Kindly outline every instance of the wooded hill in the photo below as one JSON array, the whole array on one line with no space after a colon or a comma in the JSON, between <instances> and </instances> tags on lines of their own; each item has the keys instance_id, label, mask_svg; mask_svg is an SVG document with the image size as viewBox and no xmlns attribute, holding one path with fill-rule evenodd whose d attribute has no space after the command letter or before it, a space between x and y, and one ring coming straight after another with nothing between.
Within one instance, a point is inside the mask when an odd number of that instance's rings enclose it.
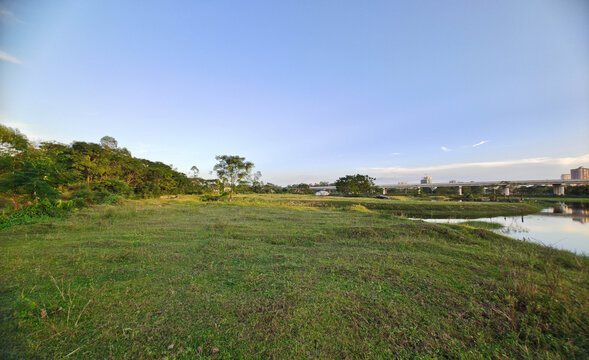
<instances>
[{"instance_id":1,"label":"wooded hill","mask_svg":"<svg viewBox=\"0 0 589 360\"><path fill-rule=\"evenodd\" d=\"M89 199L110 194L115 194L127 197L150 197L166 194L185 193L195 191L198 184L186 175L163 163L134 157L127 148L119 148L117 142L114 138L106 136L102 138L99 144L76 141L69 145L53 142L42 142L34 145L25 135L16 130L0 125L0 192L11 199L15 209L21 205L47 198L56 198L68 193L71 197L77 193Z\"/></svg>"}]
</instances>

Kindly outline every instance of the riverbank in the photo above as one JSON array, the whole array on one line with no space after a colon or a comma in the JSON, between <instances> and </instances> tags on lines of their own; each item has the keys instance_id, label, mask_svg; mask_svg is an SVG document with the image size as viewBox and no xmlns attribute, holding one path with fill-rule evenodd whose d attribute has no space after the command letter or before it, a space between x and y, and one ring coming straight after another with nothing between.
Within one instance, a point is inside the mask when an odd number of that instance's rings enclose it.
<instances>
[{"instance_id":1,"label":"riverbank","mask_svg":"<svg viewBox=\"0 0 589 360\"><path fill-rule=\"evenodd\" d=\"M530 197L527 201L534 202L538 202L552 205L555 203L561 203L563 202L571 204L589 204L589 197L569 197L563 196L565 197Z\"/></svg>"},{"instance_id":2,"label":"riverbank","mask_svg":"<svg viewBox=\"0 0 589 360\"><path fill-rule=\"evenodd\" d=\"M0 358L158 358L190 359L203 357L226 358L403 358L443 356L453 358L582 358L589 350L588 332L589 314L589 258L512 239L473 226L431 224L401 218L365 207L334 207L285 202L262 201L245 197L232 203L203 203L187 197L176 200L126 201L124 206L103 206L81 210L67 219L12 227L0 232Z\"/></svg>"}]
</instances>

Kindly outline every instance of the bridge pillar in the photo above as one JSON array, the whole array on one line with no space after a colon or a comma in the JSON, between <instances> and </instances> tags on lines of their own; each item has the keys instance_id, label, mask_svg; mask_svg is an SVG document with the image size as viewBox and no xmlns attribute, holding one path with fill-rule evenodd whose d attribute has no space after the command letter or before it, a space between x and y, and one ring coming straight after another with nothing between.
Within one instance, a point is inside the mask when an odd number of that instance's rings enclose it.
<instances>
[{"instance_id":1,"label":"bridge pillar","mask_svg":"<svg viewBox=\"0 0 589 360\"><path fill-rule=\"evenodd\" d=\"M383 186L383 195L386 195L387 193L386 187L385 189Z\"/></svg>"},{"instance_id":2,"label":"bridge pillar","mask_svg":"<svg viewBox=\"0 0 589 360\"><path fill-rule=\"evenodd\" d=\"M461 196L463 195L462 188L462 186L458 186L458 195Z\"/></svg>"},{"instance_id":3,"label":"bridge pillar","mask_svg":"<svg viewBox=\"0 0 589 360\"><path fill-rule=\"evenodd\" d=\"M564 196L565 194L565 186L562 184L553 184L553 191L554 195L560 196Z\"/></svg>"},{"instance_id":4,"label":"bridge pillar","mask_svg":"<svg viewBox=\"0 0 589 360\"><path fill-rule=\"evenodd\" d=\"M508 186L504 186L502 192L503 190L503 195L506 196L510 196L510 187Z\"/></svg>"}]
</instances>

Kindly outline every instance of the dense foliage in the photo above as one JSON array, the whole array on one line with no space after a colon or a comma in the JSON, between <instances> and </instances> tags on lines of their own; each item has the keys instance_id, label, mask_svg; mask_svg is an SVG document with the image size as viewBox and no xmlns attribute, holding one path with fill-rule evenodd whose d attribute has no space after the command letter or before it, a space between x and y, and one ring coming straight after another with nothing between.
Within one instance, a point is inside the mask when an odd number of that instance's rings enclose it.
<instances>
[{"instance_id":1,"label":"dense foliage","mask_svg":"<svg viewBox=\"0 0 589 360\"><path fill-rule=\"evenodd\" d=\"M166 194L188 193L203 188L198 183L166 164L133 157L127 149L118 147L117 141L111 137L103 137L100 144L75 141L70 145L51 142L43 142L35 146L19 131L0 125L0 192L12 199L15 211L23 204L37 203L41 200L62 198L81 199L88 203L97 203L112 195L118 195L126 197L150 197Z\"/></svg>"},{"instance_id":2,"label":"dense foliage","mask_svg":"<svg viewBox=\"0 0 589 360\"><path fill-rule=\"evenodd\" d=\"M249 183L249 179L254 181L251 181L256 183L257 179L251 179L251 171L254 166L253 162L245 161L246 158L235 155L220 155L215 157L218 162L214 167L214 170L225 188L226 184L230 189L229 200L235 191L237 185L241 185Z\"/></svg>"},{"instance_id":3,"label":"dense foliage","mask_svg":"<svg viewBox=\"0 0 589 360\"><path fill-rule=\"evenodd\" d=\"M78 208L83 206L108 202L116 202L121 198L145 198L175 194L205 194L204 200L225 198L225 189L229 190L228 197L235 193L291 193L308 194L313 192L306 183L284 187L260 181L261 172L252 173L254 164L237 155L222 155L215 157L218 161L214 169L219 179L203 179L198 176L199 171L196 166L192 166L190 175L185 174L164 163L133 157L129 150L119 147L117 140L109 136L105 136L97 143L76 141L69 145L53 142L31 143L26 136L17 130L0 125L0 194L4 202L2 206L6 207L9 198L14 212L20 208L34 205L45 199L52 200L71 200L73 205Z\"/></svg>"},{"instance_id":4,"label":"dense foliage","mask_svg":"<svg viewBox=\"0 0 589 360\"><path fill-rule=\"evenodd\" d=\"M13 225L26 224L31 222L35 222L41 219L45 219L65 216L69 212L74 209L75 203L72 201L66 201L45 199L33 205L19 209L13 212L9 215L2 214L0 217L0 229L2 229Z\"/></svg>"},{"instance_id":5,"label":"dense foliage","mask_svg":"<svg viewBox=\"0 0 589 360\"><path fill-rule=\"evenodd\" d=\"M337 180L335 184L338 192L342 194L349 195L356 195L367 194L375 192L375 187L374 182L375 178L372 178L367 175L355 174L357 175L349 175L342 177Z\"/></svg>"}]
</instances>

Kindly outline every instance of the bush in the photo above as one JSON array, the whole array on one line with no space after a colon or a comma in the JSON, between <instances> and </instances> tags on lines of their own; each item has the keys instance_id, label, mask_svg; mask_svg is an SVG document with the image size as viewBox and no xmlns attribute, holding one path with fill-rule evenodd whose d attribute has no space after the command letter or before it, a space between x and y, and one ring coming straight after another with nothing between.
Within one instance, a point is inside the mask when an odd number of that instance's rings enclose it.
<instances>
[{"instance_id":1,"label":"bush","mask_svg":"<svg viewBox=\"0 0 589 360\"><path fill-rule=\"evenodd\" d=\"M73 198L76 202L76 204L80 204L80 200L83 200L87 205L96 204L102 204L104 200L108 197L112 195L111 193L105 190L94 191L86 190L82 190L73 194Z\"/></svg>"},{"instance_id":2,"label":"bush","mask_svg":"<svg viewBox=\"0 0 589 360\"><path fill-rule=\"evenodd\" d=\"M207 202L216 201L220 201L225 200L228 198L229 194L229 192L224 192L218 195L215 195L211 193L205 194L201 197L201 200Z\"/></svg>"},{"instance_id":3,"label":"bush","mask_svg":"<svg viewBox=\"0 0 589 360\"><path fill-rule=\"evenodd\" d=\"M6 227L19 224L25 224L44 219L60 217L64 216L75 208L75 205L73 201L67 201L45 199L35 204L15 211L7 215L0 216L0 229L6 228Z\"/></svg>"},{"instance_id":4,"label":"bush","mask_svg":"<svg viewBox=\"0 0 589 360\"><path fill-rule=\"evenodd\" d=\"M119 204L122 202L123 197L119 195L113 195L115 194L105 197L102 203L104 204L108 204L112 205Z\"/></svg>"},{"instance_id":5,"label":"bush","mask_svg":"<svg viewBox=\"0 0 589 360\"><path fill-rule=\"evenodd\" d=\"M355 204L348 207L348 210L355 211L365 212L369 212L371 211L364 206L359 204Z\"/></svg>"},{"instance_id":6,"label":"bush","mask_svg":"<svg viewBox=\"0 0 589 360\"><path fill-rule=\"evenodd\" d=\"M90 188L95 191L106 191L112 194L120 195L124 197L128 197L133 194L133 190L126 182L116 179L107 179L105 180L91 183Z\"/></svg>"},{"instance_id":7,"label":"bush","mask_svg":"<svg viewBox=\"0 0 589 360\"><path fill-rule=\"evenodd\" d=\"M88 205L85 199L81 198L75 198L70 201L73 203L74 207L79 209L82 208L86 207Z\"/></svg>"}]
</instances>

